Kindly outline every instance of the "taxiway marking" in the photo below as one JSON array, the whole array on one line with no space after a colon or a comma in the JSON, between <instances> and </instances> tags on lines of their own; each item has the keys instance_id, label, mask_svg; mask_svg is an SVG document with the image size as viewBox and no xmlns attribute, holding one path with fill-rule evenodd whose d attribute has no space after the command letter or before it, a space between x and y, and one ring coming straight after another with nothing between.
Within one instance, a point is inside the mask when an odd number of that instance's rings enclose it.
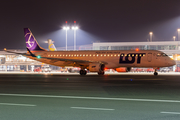
<instances>
[{"instance_id":1,"label":"taxiway marking","mask_svg":"<svg viewBox=\"0 0 180 120\"><path fill-rule=\"evenodd\" d=\"M166 114L180 114L180 112L161 112L159 113Z\"/></svg>"},{"instance_id":2,"label":"taxiway marking","mask_svg":"<svg viewBox=\"0 0 180 120\"><path fill-rule=\"evenodd\" d=\"M80 109L93 110L116 110L114 109L102 108L94 108L82 107L70 107L73 109Z\"/></svg>"},{"instance_id":3,"label":"taxiway marking","mask_svg":"<svg viewBox=\"0 0 180 120\"><path fill-rule=\"evenodd\" d=\"M22 104L10 103L0 103L0 105L4 105L15 106L20 106L33 107L37 105L27 104Z\"/></svg>"},{"instance_id":4,"label":"taxiway marking","mask_svg":"<svg viewBox=\"0 0 180 120\"><path fill-rule=\"evenodd\" d=\"M32 97L47 98L59 98L74 99L81 99L96 100L108 100L123 101L130 101L145 102L159 102L174 103L180 103L180 100L166 100L150 99L142 99L126 98L113 98L97 97L91 97L75 96L63 96L47 95L40 95L24 94L8 94L0 93L0 96L8 96L23 97Z\"/></svg>"}]
</instances>

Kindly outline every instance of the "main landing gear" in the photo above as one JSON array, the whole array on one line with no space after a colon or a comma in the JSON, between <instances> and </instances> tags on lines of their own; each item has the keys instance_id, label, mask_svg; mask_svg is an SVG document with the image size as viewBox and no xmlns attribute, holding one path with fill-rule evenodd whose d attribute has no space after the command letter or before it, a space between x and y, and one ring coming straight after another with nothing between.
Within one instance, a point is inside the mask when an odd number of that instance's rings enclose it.
<instances>
[{"instance_id":1,"label":"main landing gear","mask_svg":"<svg viewBox=\"0 0 180 120\"><path fill-rule=\"evenodd\" d=\"M155 69L154 74L156 77L158 75L157 70L158 69Z\"/></svg>"},{"instance_id":2,"label":"main landing gear","mask_svg":"<svg viewBox=\"0 0 180 120\"><path fill-rule=\"evenodd\" d=\"M98 75L104 75L104 71L100 71L99 70Z\"/></svg>"},{"instance_id":3,"label":"main landing gear","mask_svg":"<svg viewBox=\"0 0 180 120\"><path fill-rule=\"evenodd\" d=\"M86 75L87 73L87 71L83 69L80 70L80 75Z\"/></svg>"},{"instance_id":4,"label":"main landing gear","mask_svg":"<svg viewBox=\"0 0 180 120\"><path fill-rule=\"evenodd\" d=\"M104 73L105 67L105 65L103 64L101 64L100 67L98 74L99 75L104 75L105 71Z\"/></svg>"}]
</instances>

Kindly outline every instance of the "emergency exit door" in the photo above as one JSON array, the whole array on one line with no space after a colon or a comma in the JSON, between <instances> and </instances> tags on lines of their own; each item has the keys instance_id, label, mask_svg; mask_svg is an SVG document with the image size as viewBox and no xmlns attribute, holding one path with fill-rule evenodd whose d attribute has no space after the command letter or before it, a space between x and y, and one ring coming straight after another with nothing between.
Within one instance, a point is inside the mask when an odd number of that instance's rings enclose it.
<instances>
[{"instance_id":1,"label":"emergency exit door","mask_svg":"<svg viewBox=\"0 0 180 120\"><path fill-rule=\"evenodd\" d=\"M152 53L148 53L147 58L148 62L151 62L152 60Z\"/></svg>"}]
</instances>

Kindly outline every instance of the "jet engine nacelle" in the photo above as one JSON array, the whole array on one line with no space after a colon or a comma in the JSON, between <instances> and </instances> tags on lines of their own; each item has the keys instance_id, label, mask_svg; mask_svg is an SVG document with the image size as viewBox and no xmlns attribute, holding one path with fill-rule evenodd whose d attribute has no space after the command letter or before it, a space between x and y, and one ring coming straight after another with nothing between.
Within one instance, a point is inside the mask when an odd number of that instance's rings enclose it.
<instances>
[{"instance_id":1,"label":"jet engine nacelle","mask_svg":"<svg viewBox=\"0 0 180 120\"><path fill-rule=\"evenodd\" d=\"M90 63L89 66L89 71L92 72L99 72L104 71L105 67L105 65L104 64L96 63Z\"/></svg>"},{"instance_id":2,"label":"jet engine nacelle","mask_svg":"<svg viewBox=\"0 0 180 120\"><path fill-rule=\"evenodd\" d=\"M131 67L119 67L121 68L116 68L116 71L119 72L129 72L131 69Z\"/></svg>"}]
</instances>

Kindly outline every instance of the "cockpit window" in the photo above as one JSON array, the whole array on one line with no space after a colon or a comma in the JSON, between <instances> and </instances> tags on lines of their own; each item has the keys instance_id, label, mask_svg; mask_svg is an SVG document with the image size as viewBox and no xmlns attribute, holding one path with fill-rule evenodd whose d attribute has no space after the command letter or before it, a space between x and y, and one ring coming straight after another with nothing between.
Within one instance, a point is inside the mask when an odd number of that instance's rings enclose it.
<instances>
[{"instance_id":1,"label":"cockpit window","mask_svg":"<svg viewBox=\"0 0 180 120\"><path fill-rule=\"evenodd\" d=\"M160 57L161 55L161 53L157 53L157 57Z\"/></svg>"},{"instance_id":2,"label":"cockpit window","mask_svg":"<svg viewBox=\"0 0 180 120\"><path fill-rule=\"evenodd\" d=\"M163 53L162 54L163 57L168 56L167 54Z\"/></svg>"},{"instance_id":3,"label":"cockpit window","mask_svg":"<svg viewBox=\"0 0 180 120\"><path fill-rule=\"evenodd\" d=\"M157 57L161 57L162 55L162 57L169 56L167 54L163 53L157 53Z\"/></svg>"}]
</instances>

